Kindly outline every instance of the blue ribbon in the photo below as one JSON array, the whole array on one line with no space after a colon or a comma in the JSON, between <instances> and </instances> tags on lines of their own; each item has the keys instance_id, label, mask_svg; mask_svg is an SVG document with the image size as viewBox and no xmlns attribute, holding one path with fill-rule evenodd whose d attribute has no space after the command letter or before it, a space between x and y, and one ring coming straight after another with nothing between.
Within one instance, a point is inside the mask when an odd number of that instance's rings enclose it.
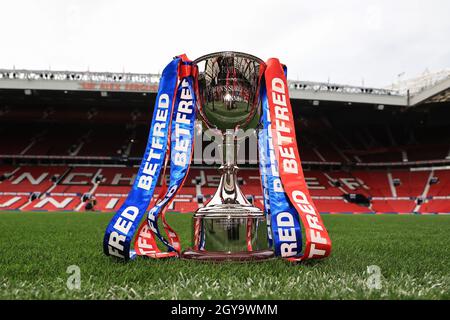
<instances>
[{"instance_id":1,"label":"blue ribbon","mask_svg":"<svg viewBox=\"0 0 450 320\"><path fill-rule=\"evenodd\" d=\"M173 105L173 97L177 86L178 78L178 69L181 58L176 58L169 63L163 71L160 82L146 149L137 175L131 190L126 200L114 216L107 227L104 238L103 247L105 254L115 256L126 260L135 258L135 254L134 250L130 250L131 242L143 216L153 197L155 188L163 166L167 148L169 133L169 126Z\"/></svg>"},{"instance_id":2,"label":"blue ribbon","mask_svg":"<svg viewBox=\"0 0 450 320\"><path fill-rule=\"evenodd\" d=\"M259 159L259 163L263 196L264 212L265 212L267 227L267 237L269 247L273 247L273 242L271 224L271 217L270 202L268 184L268 178L267 173L270 167L270 164L268 159L267 140L267 129L260 129L258 132L258 143Z\"/></svg>"},{"instance_id":3,"label":"blue ribbon","mask_svg":"<svg viewBox=\"0 0 450 320\"><path fill-rule=\"evenodd\" d=\"M181 186L188 172L190 164L195 126L196 110L196 101L192 75L182 79L177 91L177 94L171 126L171 150L170 173L170 180L168 189L163 199L154 206L148 213L148 219L149 227L162 242L162 243L168 247L169 251L177 251L161 234L158 227L158 217L162 210L175 195Z\"/></svg>"}]
</instances>

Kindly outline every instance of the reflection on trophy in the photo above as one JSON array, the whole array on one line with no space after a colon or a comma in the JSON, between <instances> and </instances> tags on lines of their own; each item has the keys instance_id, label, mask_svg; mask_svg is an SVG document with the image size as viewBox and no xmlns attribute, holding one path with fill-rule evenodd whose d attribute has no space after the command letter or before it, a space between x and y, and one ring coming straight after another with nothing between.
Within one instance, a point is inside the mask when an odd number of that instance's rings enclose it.
<instances>
[{"instance_id":1,"label":"reflection on trophy","mask_svg":"<svg viewBox=\"0 0 450 320\"><path fill-rule=\"evenodd\" d=\"M193 217L194 230L193 237L193 248L186 250L183 254L183 258L207 261L246 261L267 259L273 257L273 252L267 243L268 230L265 215L261 210L250 203L239 188L237 177L238 169L236 162L237 142L236 129L256 129L259 122L259 87L264 63L261 59L247 54L234 52L220 52L201 57L193 62L199 67L197 110L204 129L214 130L223 136L222 150L223 160L220 169L222 173L219 186L212 198L205 206L197 210Z\"/></svg>"}]
</instances>

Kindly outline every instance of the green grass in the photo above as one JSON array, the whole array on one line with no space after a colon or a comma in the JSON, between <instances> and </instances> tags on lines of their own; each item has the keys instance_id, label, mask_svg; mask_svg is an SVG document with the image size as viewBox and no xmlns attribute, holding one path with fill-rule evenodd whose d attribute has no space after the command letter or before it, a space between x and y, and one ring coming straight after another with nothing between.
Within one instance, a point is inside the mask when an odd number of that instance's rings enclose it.
<instances>
[{"instance_id":1,"label":"green grass","mask_svg":"<svg viewBox=\"0 0 450 320\"><path fill-rule=\"evenodd\" d=\"M0 212L0 299L243 299L450 299L450 216L399 216L343 215L323 216L334 245L332 255L324 261L303 263L296 265L278 259L262 263L248 264L223 263L219 264L208 264L175 259L165 260L140 259L127 263L119 262L103 255L101 245L104 230L112 214L80 213L10 213ZM182 238L185 247L190 243L190 215L173 215L169 219ZM67 274L66 270L69 265L78 265L81 270L81 290L71 290L66 287ZM381 289L369 289L366 284L368 276L366 269L370 265L378 265L382 271Z\"/></svg>"}]
</instances>

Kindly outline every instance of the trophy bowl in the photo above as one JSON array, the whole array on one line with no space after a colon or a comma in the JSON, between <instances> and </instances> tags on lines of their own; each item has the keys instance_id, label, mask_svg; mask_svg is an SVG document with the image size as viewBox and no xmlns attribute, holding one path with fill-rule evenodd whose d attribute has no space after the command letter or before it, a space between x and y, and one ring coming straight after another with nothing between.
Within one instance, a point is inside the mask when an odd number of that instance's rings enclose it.
<instances>
[{"instance_id":1,"label":"trophy bowl","mask_svg":"<svg viewBox=\"0 0 450 320\"><path fill-rule=\"evenodd\" d=\"M197 113L204 129L208 129L223 137L222 142L218 142L223 152L222 164L219 169L222 173L219 185L211 200L203 207L198 209L193 216L193 247L182 253L182 258L204 261L254 261L272 258L274 254L268 243L268 228L264 212L249 202L239 187L237 176L238 168L236 160L238 141L236 133L238 129L258 129L260 109L259 92L262 72L265 65L261 59L248 54L228 51L209 54L201 57L194 61L198 68L198 86Z\"/></svg>"}]
</instances>

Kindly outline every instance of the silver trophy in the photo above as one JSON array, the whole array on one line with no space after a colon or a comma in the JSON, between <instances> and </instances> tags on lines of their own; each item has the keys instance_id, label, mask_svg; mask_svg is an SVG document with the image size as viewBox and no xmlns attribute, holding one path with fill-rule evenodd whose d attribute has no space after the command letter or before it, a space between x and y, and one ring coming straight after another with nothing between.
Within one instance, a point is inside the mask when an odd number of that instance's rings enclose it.
<instances>
[{"instance_id":1,"label":"silver trophy","mask_svg":"<svg viewBox=\"0 0 450 320\"><path fill-rule=\"evenodd\" d=\"M186 259L192 259L206 261L248 261L272 258L274 254L268 244L267 237L268 229L264 212L249 202L239 187L237 176L238 168L236 163L237 141L236 129L256 129L258 125L260 112L259 91L261 76L260 68L264 66L263 60L251 55L237 52L219 52L200 57L194 61L198 68L198 86L197 109L198 117L202 122L203 128L214 130L223 136L222 150L223 160L220 170L222 173L219 186L212 198L206 205L195 212L193 218L194 229L193 242L193 247L183 252L182 257Z\"/></svg>"}]
</instances>

